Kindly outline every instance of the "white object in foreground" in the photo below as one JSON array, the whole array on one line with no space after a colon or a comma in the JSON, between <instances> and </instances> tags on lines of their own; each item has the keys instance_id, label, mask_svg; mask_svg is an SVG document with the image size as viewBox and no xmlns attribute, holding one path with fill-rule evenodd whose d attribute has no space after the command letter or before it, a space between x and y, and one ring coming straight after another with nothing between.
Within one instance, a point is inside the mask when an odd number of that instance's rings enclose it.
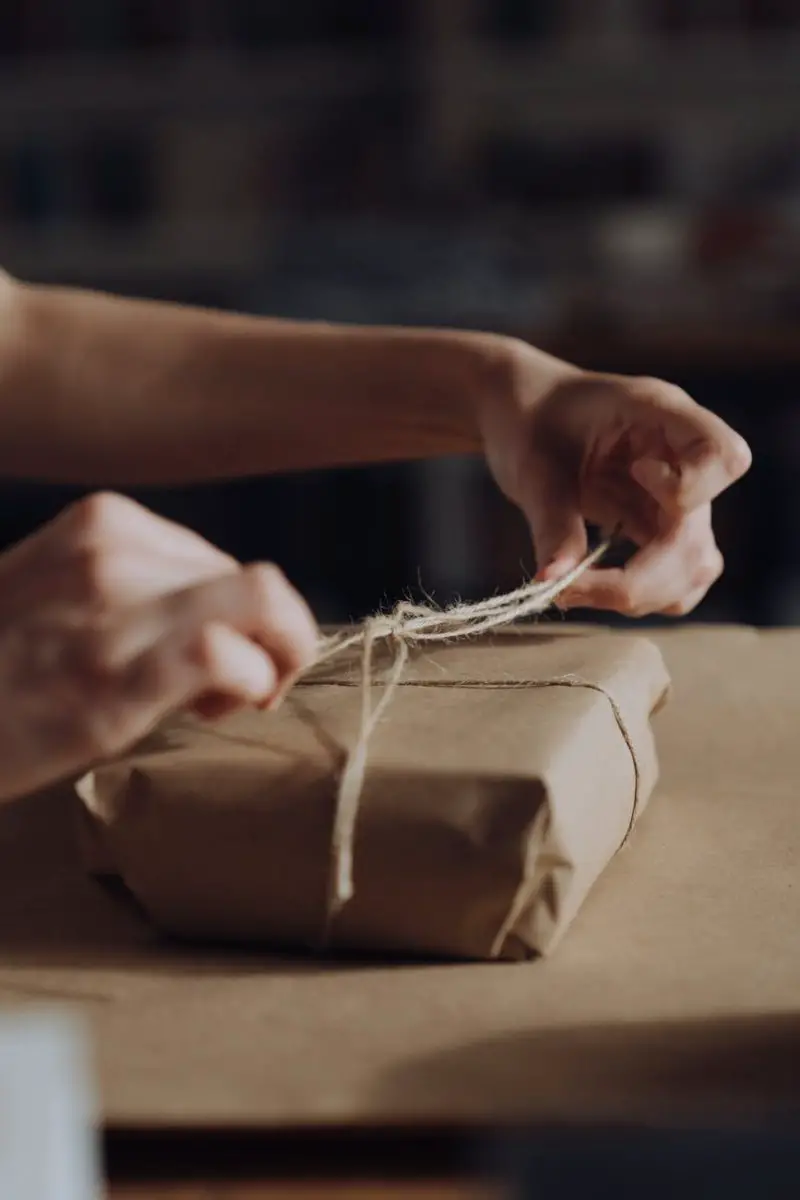
<instances>
[{"instance_id":1,"label":"white object in foreground","mask_svg":"<svg viewBox=\"0 0 800 1200\"><path fill-rule=\"evenodd\" d=\"M62 1012L0 1010L0 1197L16 1200L93 1200L101 1194L98 1146L94 1126L94 1103L89 1074L88 1043L80 1023Z\"/></svg>"}]
</instances>

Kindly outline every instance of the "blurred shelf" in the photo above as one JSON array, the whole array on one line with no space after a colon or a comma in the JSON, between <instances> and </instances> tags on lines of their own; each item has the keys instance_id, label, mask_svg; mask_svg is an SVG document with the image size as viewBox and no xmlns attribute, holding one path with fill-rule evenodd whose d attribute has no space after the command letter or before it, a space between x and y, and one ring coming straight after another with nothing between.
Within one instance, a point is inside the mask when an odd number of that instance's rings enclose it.
<instances>
[{"instance_id":1,"label":"blurred shelf","mask_svg":"<svg viewBox=\"0 0 800 1200\"><path fill-rule=\"evenodd\" d=\"M444 49L433 74L408 72L409 56L402 51L340 46L246 53L225 49L160 52L124 52L109 57L70 55L5 61L0 68L0 133L18 132L21 123L52 126L67 122L103 123L109 118L135 120L164 114L259 113L272 106L306 106L391 85L429 88L482 105L514 109L527 126L558 130L565 121L635 125L658 119L676 120L703 110L716 112L732 120L746 113L749 130L765 120L791 121L800 111L800 34L750 39L681 39L677 44L647 39L622 51L597 44L570 46L551 44L501 46L484 39L460 39Z\"/></svg>"},{"instance_id":2,"label":"blurred shelf","mask_svg":"<svg viewBox=\"0 0 800 1200\"><path fill-rule=\"evenodd\" d=\"M718 326L672 325L650 330L573 331L568 333L526 334L527 339L538 346L590 369L650 373L672 367L676 369L701 369L800 368L800 321L766 327L751 324L733 325L722 323Z\"/></svg>"},{"instance_id":3,"label":"blurred shelf","mask_svg":"<svg viewBox=\"0 0 800 1200\"><path fill-rule=\"evenodd\" d=\"M451 85L473 98L476 104L502 105L504 118L516 112L526 127L559 130L565 123L586 122L593 126L613 124L637 127L655 120L673 123L707 114L719 114L729 121L746 118L747 133L767 120L788 123L800 114L800 38L794 35L755 43L694 41L674 47L648 43L636 52L603 55L591 49L555 53L518 47L481 46L480 55L455 55L449 65Z\"/></svg>"},{"instance_id":4,"label":"blurred shelf","mask_svg":"<svg viewBox=\"0 0 800 1200\"><path fill-rule=\"evenodd\" d=\"M119 278L147 286L152 279L170 280L175 284L214 279L246 294L267 280L281 240L281 221L154 222L138 229L106 230L88 225L61 226L35 233L18 226L0 224L0 264L18 277L33 282L68 282L96 288L115 287ZM800 320L767 325L721 321L715 325L674 322L657 327L607 326L521 328L519 323L497 311L469 324L520 335L543 349L589 368L647 373L670 368L730 369L800 367ZM434 324L450 325L445 310ZM429 325L429 319L419 317L406 323ZM277 298L275 315L280 315L280 302Z\"/></svg>"},{"instance_id":5,"label":"blurred shelf","mask_svg":"<svg viewBox=\"0 0 800 1200\"><path fill-rule=\"evenodd\" d=\"M391 82L394 75L392 59L366 51L323 50L315 51L246 54L204 53L123 54L109 58L72 56L3 64L0 68L0 133L19 134L20 126L71 127L75 121L102 125L110 119L136 121L165 114L212 114L216 118L232 113L263 114L269 107L305 106L327 100L357 96Z\"/></svg>"},{"instance_id":6,"label":"blurred shelf","mask_svg":"<svg viewBox=\"0 0 800 1200\"><path fill-rule=\"evenodd\" d=\"M153 223L140 228L106 229L83 224L52 227L37 233L15 225L0 226L0 263L13 274L32 281L57 282L63 278L102 287L102 280L122 276L133 279L160 276L168 279L201 277L213 275L242 280L259 277L274 248L276 232L270 225L260 221L256 225L231 219L220 223L194 223L189 221Z\"/></svg>"}]
</instances>

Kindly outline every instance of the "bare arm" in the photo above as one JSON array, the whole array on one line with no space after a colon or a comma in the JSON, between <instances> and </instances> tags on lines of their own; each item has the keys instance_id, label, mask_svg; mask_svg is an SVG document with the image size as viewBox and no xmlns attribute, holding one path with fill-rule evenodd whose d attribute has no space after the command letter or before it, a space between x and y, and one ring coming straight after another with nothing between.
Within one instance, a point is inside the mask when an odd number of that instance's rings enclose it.
<instances>
[{"instance_id":1,"label":"bare arm","mask_svg":"<svg viewBox=\"0 0 800 1200\"><path fill-rule=\"evenodd\" d=\"M327 466L476 452L481 448L475 408L486 391L505 386L511 340L490 335L441 331L374 329L273 320L114 297L85 291L26 285L6 280L0 314L0 475L89 484L129 485L184 482ZM555 362L541 354L543 386Z\"/></svg>"}]
</instances>

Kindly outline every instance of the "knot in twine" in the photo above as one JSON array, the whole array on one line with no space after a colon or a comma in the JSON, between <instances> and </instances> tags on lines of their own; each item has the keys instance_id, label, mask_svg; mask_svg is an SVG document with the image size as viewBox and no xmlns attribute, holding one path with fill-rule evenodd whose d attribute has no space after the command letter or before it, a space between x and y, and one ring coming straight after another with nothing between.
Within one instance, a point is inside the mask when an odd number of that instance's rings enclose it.
<instances>
[{"instance_id":1,"label":"knot in twine","mask_svg":"<svg viewBox=\"0 0 800 1200\"><path fill-rule=\"evenodd\" d=\"M579 577L605 554L611 543L606 540L570 571L555 581L530 582L511 592L471 604L458 602L442 610L402 601L389 613L369 617L354 631L322 639L314 666L337 657L353 647L361 647L360 678L361 707L358 734L348 754L339 780L331 839L331 861L326 916L326 942L332 921L354 895L353 868L354 835L372 735L389 706L400 683L412 646L428 643L441 643L466 639L507 626L521 619L545 612ZM393 649L393 657L380 700L374 704L372 694L374 649L378 642L389 643ZM632 752L633 748L616 706L612 701L618 723ZM581 685L580 680L550 681Z\"/></svg>"}]
</instances>

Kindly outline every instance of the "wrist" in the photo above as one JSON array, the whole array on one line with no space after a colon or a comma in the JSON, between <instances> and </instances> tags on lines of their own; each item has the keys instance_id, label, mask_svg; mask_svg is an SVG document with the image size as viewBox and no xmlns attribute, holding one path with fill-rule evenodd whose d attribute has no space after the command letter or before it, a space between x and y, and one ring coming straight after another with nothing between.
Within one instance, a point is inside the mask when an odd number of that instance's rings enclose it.
<instances>
[{"instance_id":1,"label":"wrist","mask_svg":"<svg viewBox=\"0 0 800 1200\"><path fill-rule=\"evenodd\" d=\"M562 384L587 374L582 368L553 356L520 339L496 335L479 335L482 341L479 349L483 359L482 370L475 373L476 388L473 394L474 420L481 437L485 436L487 423L492 425L499 413L525 415L532 411Z\"/></svg>"},{"instance_id":2,"label":"wrist","mask_svg":"<svg viewBox=\"0 0 800 1200\"><path fill-rule=\"evenodd\" d=\"M483 448L481 411L490 396L505 391L514 369L508 339L498 335L443 329L392 328L375 331L360 331L356 334L358 374L367 374L374 384L368 389L369 413L364 415L363 428L370 442L369 458L418 458L480 454ZM373 400L377 392L384 401L376 411Z\"/></svg>"},{"instance_id":3,"label":"wrist","mask_svg":"<svg viewBox=\"0 0 800 1200\"><path fill-rule=\"evenodd\" d=\"M459 332L442 334L449 359L449 374L448 395L450 399L456 441L461 443L460 452L477 454L482 452L484 440L484 412L497 402L497 398L512 393L517 369L516 360L517 354L513 339L493 333Z\"/></svg>"}]
</instances>

